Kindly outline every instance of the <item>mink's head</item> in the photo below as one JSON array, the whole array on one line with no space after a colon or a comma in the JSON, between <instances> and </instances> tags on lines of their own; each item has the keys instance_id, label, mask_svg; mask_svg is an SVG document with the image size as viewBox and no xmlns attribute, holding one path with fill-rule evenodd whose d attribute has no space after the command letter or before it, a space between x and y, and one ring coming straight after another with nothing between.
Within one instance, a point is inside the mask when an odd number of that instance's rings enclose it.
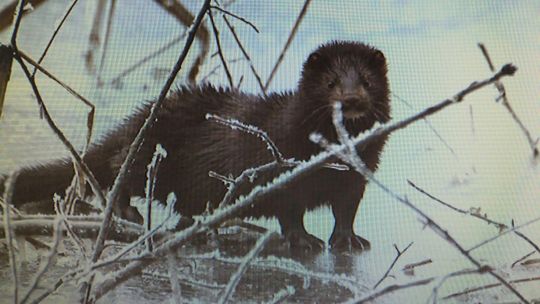
<instances>
[{"instance_id":1,"label":"mink's head","mask_svg":"<svg viewBox=\"0 0 540 304\"><path fill-rule=\"evenodd\" d=\"M341 102L346 125L350 124L357 125L362 129L371 127L376 121L385 122L390 119L389 91L387 77L387 69L386 60L382 52L368 45L356 42L348 42L336 41L321 46L310 55L304 64L299 85L299 93L302 97L302 102L311 104L306 106L313 112L306 114L315 119L326 119L331 113L333 104Z\"/></svg>"}]
</instances>

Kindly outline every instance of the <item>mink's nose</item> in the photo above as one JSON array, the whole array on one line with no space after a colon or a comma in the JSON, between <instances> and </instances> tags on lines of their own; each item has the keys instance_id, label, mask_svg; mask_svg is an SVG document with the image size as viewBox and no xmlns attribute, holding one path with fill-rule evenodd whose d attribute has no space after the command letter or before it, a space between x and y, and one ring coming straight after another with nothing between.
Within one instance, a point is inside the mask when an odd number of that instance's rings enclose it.
<instances>
[{"instance_id":1,"label":"mink's nose","mask_svg":"<svg viewBox=\"0 0 540 304\"><path fill-rule=\"evenodd\" d=\"M359 98L355 97L350 97L343 100L343 110L347 111L348 110L354 110L363 112L369 108L369 106L368 102L364 101Z\"/></svg>"}]
</instances>

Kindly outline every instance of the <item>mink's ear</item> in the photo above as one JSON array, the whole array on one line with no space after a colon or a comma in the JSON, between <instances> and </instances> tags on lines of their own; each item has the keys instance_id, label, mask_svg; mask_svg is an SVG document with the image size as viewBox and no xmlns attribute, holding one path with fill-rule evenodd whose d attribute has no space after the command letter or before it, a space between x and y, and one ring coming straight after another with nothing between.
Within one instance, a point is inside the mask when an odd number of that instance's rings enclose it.
<instances>
[{"instance_id":1,"label":"mink's ear","mask_svg":"<svg viewBox=\"0 0 540 304\"><path fill-rule=\"evenodd\" d=\"M369 64L370 65L374 67L384 67L386 64L386 59L384 55L381 51L377 50L374 50L370 57Z\"/></svg>"},{"instance_id":2,"label":"mink's ear","mask_svg":"<svg viewBox=\"0 0 540 304\"><path fill-rule=\"evenodd\" d=\"M321 54L319 52L315 51L316 52L311 53L308 58L307 63L308 64L317 64L321 59Z\"/></svg>"},{"instance_id":3,"label":"mink's ear","mask_svg":"<svg viewBox=\"0 0 540 304\"><path fill-rule=\"evenodd\" d=\"M373 53L372 57L374 62L378 64L384 64L386 60L386 59L384 55L380 50L377 50Z\"/></svg>"}]
</instances>

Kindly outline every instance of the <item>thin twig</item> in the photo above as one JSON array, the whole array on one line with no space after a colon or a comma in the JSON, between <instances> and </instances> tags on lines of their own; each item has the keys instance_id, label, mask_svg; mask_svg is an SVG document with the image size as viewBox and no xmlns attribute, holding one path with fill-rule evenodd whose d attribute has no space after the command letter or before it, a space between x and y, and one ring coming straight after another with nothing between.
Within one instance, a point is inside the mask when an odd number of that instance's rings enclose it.
<instances>
[{"instance_id":1,"label":"thin twig","mask_svg":"<svg viewBox=\"0 0 540 304\"><path fill-rule=\"evenodd\" d=\"M212 5L210 9L214 9L218 10L223 13L241 21L248 25L255 30L255 32L259 33L259 31L258 29L253 23L246 19L220 7Z\"/></svg>"},{"instance_id":2,"label":"thin twig","mask_svg":"<svg viewBox=\"0 0 540 304\"><path fill-rule=\"evenodd\" d=\"M304 17L311 2L311 0L306 0L302 8L300 13L297 18L294 25L284 46L271 72L269 77L266 82L264 86L264 92L268 92L267 91L274 77L276 72L284 58L286 52L291 44Z\"/></svg>"},{"instance_id":3,"label":"thin twig","mask_svg":"<svg viewBox=\"0 0 540 304\"><path fill-rule=\"evenodd\" d=\"M512 268L517 264L523 261L535 253L537 251L531 251L531 252L525 255L517 260L513 263L512 262L511 268Z\"/></svg>"},{"instance_id":4,"label":"thin twig","mask_svg":"<svg viewBox=\"0 0 540 304\"><path fill-rule=\"evenodd\" d=\"M147 167L147 181L145 189L146 203L147 210L146 221L146 233L152 230L152 206L154 198L154 193L159 166L162 160L167 157L167 153L165 149L160 145L162 144L157 144L152 159L150 163ZM147 246L147 250L152 251L153 249L152 239L153 238L149 237L146 242Z\"/></svg>"},{"instance_id":5,"label":"thin twig","mask_svg":"<svg viewBox=\"0 0 540 304\"><path fill-rule=\"evenodd\" d=\"M111 84L116 84L120 82L120 80L139 68L152 59L160 55L178 43L184 40L187 32L184 32L172 40L153 52L145 56L128 67L126 68L111 80L110 81Z\"/></svg>"},{"instance_id":6,"label":"thin twig","mask_svg":"<svg viewBox=\"0 0 540 304\"><path fill-rule=\"evenodd\" d=\"M494 284L489 284L473 288L467 289L463 291L451 294L441 298L445 300L464 295L482 290L490 289L493 288L498 287L502 285L501 283L492 283ZM515 284L531 282L540 280L540 276L536 276L536 277L525 278L521 279L509 280L509 283Z\"/></svg>"},{"instance_id":7,"label":"thin twig","mask_svg":"<svg viewBox=\"0 0 540 304\"><path fill-rule=\"evenodd\" d=\"M57 35L60 31L68 17L71 13L76 4L77 4L78 0L72 0L72 2L68 8L58 24L57 23L56 27L40 57L37 62L38 64L42 63ZM35 77L36 71L37 73L37 69L35 66L34 69L32 73L32 77Z\"/></svg>"},{"instance_id":8,"label":"thin twig","mask_svg":"<svg viewBox=\"0 0 540 304\"><path fill-rule=\"evenodd\" d=\"M483 241L482 241L468 249L467 251L470 252L479 248L486 245L487 244L494 241L503 236L509 233L517 231L520 229L540 221L540 217L537 217L522 224L517 226L512 227L503 231L496 235Z\"/></svg>"},{"instance_id":9,"label":"thin twig","mask_svg":"<svg viewBox=\"0 0 540 304\"><path fill-rule=\"evenodd\" d=\"M433 303L436 304L438 297L438 292L442 285L449 279L453 277L455 277L454 273L450 273L438 279L438 283L433 287L432 292L430 296L431 299L433 299ZM488 266L483 266L482 268L469 270L466 269L459 272L459 275L466 274L474 273L483 274L493 270ZM428 301L429 303L429 298Z\"/></svg>"},{"instance_id":10,"label":"thin twig","mask_svg":"<svg viewBox=\"0 0 540 304\"><path fill-rule=\"evenodd\" d=\"M18 299L19 291L19 282L18 277L16 256L13 241L15 235L13 229L11 225L11 212L9 212L9 209L4 209L3 215L4 223L4 227L6 243L8 249L9 259L13 282L13 299L14 303L19 303ZM4 199L6 206L10 206L15 188L16 180L20 172L15 170L13 173L9 175L5 182L5 188ZM22 4L25 1L21 1Z\"/></svg>"},{"instance_id":11,"label":"thin twig","mask_svg":"<svg viewBox=\"0 0 540 304\"><path fill-rule=\"evenodd\" d=\"M95 110L95 105L90 101L84 97L75 90L70 86L56 77L46 69L36 62L29 56L24 52L18 49L18 52L23 59L27 62L34 67L34 70L38 70L61 86L72 95L82 101L86 105L91 108L87 116L87 129L86 144L84 150L85 151L87 150L90 144L91 140Z\"/></svg>"},{"instance_id":12,"label":"thin twig","mask_svg":"<svg viewBox=\"0 0 540 304\"><path fill-rule=\"evenodd\" d=\"M429 264L433 262L432 260L428 258L418 262L408 264L403 267L402 270L405 274L410 275L414 275L414 269L417 267Z\"/></svg>"},{"instance_id":13,"label":"thin twig","mask_svg":"<svg viewBox=\"0 0 540 304\"><path fill-rule=\"evenodd\" d=\"M256 70L254 64L239 38L232 24L230 23L225 15L223 15L223 18L227 26L231 32L234 38L244 57L248 62L251 70L256 79L262 93L266 96L266 91L262 82L262 80L260 76ZM239 81L238 87L240 87L240 83Z\"/></svg>"},{"instance_id":14,"label":"thin twig","mask_svg":"<svg viewBox=\"0 0 540 304\"><path fill-rule=\"evenodd\" d=\"M504 85L498 81L494 83L494 84L498 91L499 91L503 106L506 108L514 120L518 125L522 131L526 138L532 151L533 151L533 156L536 157L539 155L539 151L537 147L538 139L534 141L530 133L513 109L509 102ZM495 70L490 57L485 46L481 42L478 45L482 52L487 62L489 67L492 72Z\"/></svg>"},{"instance_id":15,"label":"thin twig","mask_svg":"<svg viewBox=\"0 0 540 304\"><path fill-rule=\"evenodd\" d=\"M407 180L408 184L416 190L430 198L446 207L451 209L459 213L471 216L479 219L498 228L500 232L501 231L509 227L505 224L501 223L491 220L488 218L474 212L469 211L458 208L446 202L445 202L424 190L411 181Z\"/></svg>"},{"instance_id":16,"label":"thin twig","mask_svg":"<svg viewBox=\"0 0 540 304\"><path fill-rule=\"evenodd\" d=\"M450 152L455 158L459 160L459 157L455 151L450 145L435 128L429 119L425 118L423 118L424 121L428 127ZM391 94L404 104L410 109L412 110L414 109L412 105L407 101L405 99L394 93Z\"/></svg>"},{"instance_id":17,"label":"thin twig","mask_svg":"<svg viewBox=\"0 0 540 304\"><path fill-rule=\"evenodd\" d=\"M231 277L231 278L218 302L219 304L223 304L227 302L231 296L240 280L243 275L247 269L252 260L260 253L264 246L275 234L275 232L269 231L260 238L250 252L244 257L242 262L239 266L237 270Z\"/></svg>"},{"instance_id":18,"label":"thin twig","mask_svg":"<svg viewBox=\"0 0 540 304\"><path fill-rule=\"evenodd\" d=\"M213 31L214 36L217 48L217 51L223 67L225 71L229 84L230 88L234 88L234 83L232 79L232 76L227 65L227 63L224 56L222 51L221 44L219 36L219 31L217 28L213 17L212 10L208 10L208 14Z\"/></svg>"},{"instance_id":19,"label":"thin twig","mask_svg":"<svg viewBox=\"0 0 540 304\"><path fill-rule=\"evenodd\" d=\"M484 221L489 224L494 225L498 228L500 232L508 228L508 226L502 223L491 220L485 216L472 212L460 209L452 205L447 203L432 195L427 192L413 183L412 181L408 180L409 185L418 191L427 196L433 200L459 213L466 214ZM524 240L528 243L540 254L540 247L529 238L519 231L513 231L516 235Z\"/></svg>"},{"instance_id":20,"label":"thin twig","mask_svg":"<svg viewBox=\"0 0 540 304\"><path fill-rule=\"evenodd\" d=\"M401 251L400 251L398 247L394 244L394 247L396 251L396 256L390 265L387 270L384 274L379 280L373 287L373 289L376 289L388 276L388 275L393 268L396 263L401 256L412 246L413 242L412 242L408 244L410 245L405 246L407 247Z\"/></svg>"},{"instance_id":21,"label":"thin twig","mask_svg":"<svg viewBox=\"0 0 540 304\"><path fill-rule=\"evenodd\" d=\"M199 24L196 33L196 37L200 39L201 45L198 55L195 60L189 71L187 79L191 84L195 84L199 69L209 51L210 37L209 33L204 24ZM195 17L191 13L180 1L176 0L172 1L168 0L153 0L181 23L187 27L195 23Z\"/></svg>"},{"instance_id":22,"label":"thin twig","mask_svg":"<svg viewBox=\"0 0 540 304\"><path fill-rule=\"evenodd\" d=\"M44 275L53 262L56 257L58 247L60 243L61 237L60 227L62 219L58 217L54 224L53 241L52 245L49 251L45 262L41 267L41 268L36 275L33 280L28 291L22 299L20 303L26 303L33 291L35 291Z\"/></svg>"}]
</instances>

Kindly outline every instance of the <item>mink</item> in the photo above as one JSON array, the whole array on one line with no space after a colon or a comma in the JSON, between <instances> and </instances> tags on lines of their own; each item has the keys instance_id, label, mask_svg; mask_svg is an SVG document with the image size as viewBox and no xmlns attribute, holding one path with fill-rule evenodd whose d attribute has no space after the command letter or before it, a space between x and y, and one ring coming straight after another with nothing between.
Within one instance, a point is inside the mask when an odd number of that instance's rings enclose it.
<instances>
[{"instance_id":1,"label":"mink","mask_svg":"<svg viewBox=\"0 0 540 304\"><path fill-rule=\"evenodd\" d=\"M295 90L261 96L245 93L237 89L218 87L208 84L182 86L167 96L158 112L158 117L137 154L118 204L119 215L139 221L140 217L129 205L130 196L144 196L147 167L158 143L166 150L168 156L160 162L153 196L164 203L171 191L178 197L174 209L183 216L189 217L203 213L209 205L216 208L227 190L222 181L209 176L209 170L227 176L238 176L243 170L274 161L264 143L257 137L206 119L207 113L253 125L266 132L286 159L304 160L322 151L321 147L309 140L309 134L316 132L335 142L337 137L332 120L332 105L341 101L345 127L350 134L356 135L371 128L376 122L385 123L390 119L390 106L386 59L381 51L364 43L345 41L333 41L322 45L309 55L303 66L300 80ZM242 217L276 217L281 225L282 234L291 247L311 250L324 248L324 242L306 232L303 223L303 213L322 205L330 205L335 219L335 226L329 242L332 249L345 250L362 250L370 248L370 243L353 232L353 222L367 183L365 178L354 170L344 171L323 167L313 173L285 186L243 212ZM115 128L91 146L84 159L104 190L111 186L132 141L149 113L152 103L148 102L140 107ZM33 201L48 199L67 188L74 174L72 160L63 159L37 166L22 168L16 181L12 204L16 206ZM385 136L356 151L371 171L376 171L385 141ZM282 169L254 183L265 182L287 169Z\"/></svg>"}]
</instances>

